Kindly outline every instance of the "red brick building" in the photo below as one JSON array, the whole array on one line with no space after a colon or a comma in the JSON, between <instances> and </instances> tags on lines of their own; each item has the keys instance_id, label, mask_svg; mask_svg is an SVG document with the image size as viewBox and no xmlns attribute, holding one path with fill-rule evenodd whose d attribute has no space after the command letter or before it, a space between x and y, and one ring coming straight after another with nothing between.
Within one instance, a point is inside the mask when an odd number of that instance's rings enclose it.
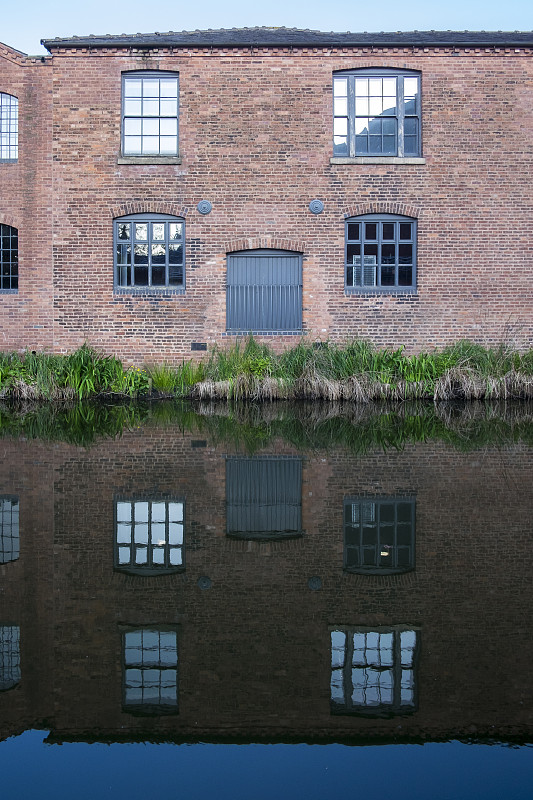
<instances>
[{"instance_id":1,"label":"red brick building","mask_svg":"<svg viewBox=\"0 0 533 800\"><path fill-rule=\"evenodd\" d=\"M71 350L86 342L131 361L175 359L251 331L282 348L301 336L340 341L357 336L414 351L469 338L491 346L505 341L519 347L532 346L533 294L531 277L533 33L437 33L352 34L264 28L45 40L50 56L32 58L0 45L0 101L1 349Z\"/></svg>"}]
</instances>

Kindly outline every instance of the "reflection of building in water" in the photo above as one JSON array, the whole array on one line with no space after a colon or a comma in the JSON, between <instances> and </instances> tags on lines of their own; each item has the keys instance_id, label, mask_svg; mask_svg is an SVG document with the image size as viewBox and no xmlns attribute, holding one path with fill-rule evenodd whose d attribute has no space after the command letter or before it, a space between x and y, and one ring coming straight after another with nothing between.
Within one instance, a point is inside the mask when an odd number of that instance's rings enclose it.
<instances>
[{"instance_id":1,"label":"reflection of building in water","mask_svg":"<svg viewBox=\"0 0 533 800\"><path fill-rule=\"evenodd\" d=\"M331 702L332 712L341 714L384 715L405 714L416 710L416 672L418 664L419 635L416 631L397 626L390 628L380 628L373 630L362 628L336 629L331 632Z\"/></svg>"},{"instance_id":2,"label":"reflection of building in water","mask_svg":"<svg viewBox=\"0 0 533 800\"><path fill-rule=\"evenodd\" d=\"M176 630L157 628L140 628L123 631L124 668L123 673L123 710L133 713L161 715L178 712L178 667L177 634Z\"/></svg>"},{"instance_id":3,"label":"reflection of building in water","mask_svg":"<svg viewBox=\"0 0 533 800\"><path fill-rule=\"evenodd\" d=\"M0 564L13 561L19 558L19 502L17 497L11 496L2 496L0 499Z\"/></svg>"},{"instance_id":4,"label":"reflection of building in water","mask_svg":"<svg viewBox=\"0 0 533 800\"><path fill-rule=\"evenodd\" d=\"M63 444L41 445L36 457L33 443L4 441L0 475L2 497L20 498L20 558L0 565L1 620L6 629L14 629L2 668L5 684L18 679L16 689L0 696L0 738L29 727L52 726L56 738L215 740L225 737L237 740L374 741L454 737L532 738L533 687L529 679L533 645L523 634L524 621L533 611L531 580L533 553L528 539L533 498L533 450L521 446L464 453L441 443L408 444L402 451L357 453L337 448L302 454L281 441L266 454L228 456L229 445L195 447L197 435L152 427L82 449Z\"/></svg>"},{"instance_id":5,"label":"reflection of building in water","mask_svg":"<svg viewBox=\"0 0 533 800\"><path fill-rule=\"evenodd\" d=\"M300 458L253 457L227 457L226 462L226 520L228 536L247 539L268 540L298 536L302 534L302 462Z\"/></svg>"},{"instance_id":6,"label":"reflection of building in water","mask_svg":"<svg viewBox=\"0 0 533 800\"><path fill-rule=\"evenodd\" d=\"M184 499L177 500L149 499L116 499L115 504L115 568L128 572L145 575L155 575L163 573L177 572L184 568Z\"/></svg>"},{"instance_id":7,"label":"reflection of building in water","mask_svg":"<svg viewBox=\"0 0 533 800\"><path fill-rule=\"evenodd\" d=\"M13 688L19 683L21 675L20 670L20 627L13 625L0 625L0 691L6 691Z\"/></svg>"},{"instance_id":8,"label":"reflection of building in water","mask_svg":"<svg viewBox=\"0 0 533 800\"><path fill-rule=\"evenodd\" d=\"M377 574L395 574L409 571L415 567L415 498L403 497L399 498L391 497L363 497L355 498L349 497L344 499L344 568L351 572Z\"/></svg>"}]
</instances>

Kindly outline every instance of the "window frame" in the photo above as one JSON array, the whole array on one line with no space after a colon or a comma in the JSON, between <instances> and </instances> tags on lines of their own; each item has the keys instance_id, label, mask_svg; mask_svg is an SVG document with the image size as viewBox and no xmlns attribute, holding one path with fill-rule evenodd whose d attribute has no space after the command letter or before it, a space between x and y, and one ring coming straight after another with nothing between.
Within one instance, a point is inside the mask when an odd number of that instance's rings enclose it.
<instances>
[{"instance_id":1,"label":"window frame","mask_svg":"<svg viewBox=\"0 0 533 800\"><path fill-rule=\"evenodd\" d=\"M20 506L19 497L14 495L0 495L0 566L17 560L20 556Z\"/></svg>"},{"instance_id":2,"label":"window frame","mask_svg":"<svg viewBox=\"0 0 533 800\"><path fill-rule=\"evenodd\" d=\"M337 71L333 73L332 89L333 93L333 158L365 159L370 163L376 159L398 159L408 161L412 159L421 160L423 151L422 144L421 72L416 70L381 67ZM355 87L356 78L396 78L396 113L387 116L377 115L372 118L383 118L396 119L396 148L394 153L386 152L358 152L356 138ZM335 113L335 80L347 79L347 111L345 115ZM417 89L415 113L406 113L404 86L404 78L416 78L418 83ZM405 153L405 119L417 119L417 143L416 152ZM347 119L347 141L345 145L335 145L335 119Z\"/></svg>"},{"instance_id":3,"label":"window frame","mask_svg":"<svg viewBox=\"0 0 533 800\"><path fill-rule=\"evenodd\" d=\"M384 213L379 214L365 214L345 218L344 280L345 294L353 294L370 293L385 294L389 293L416 294L417 288L417 219L409 216ZM377 247L376 263L370 265L375 267L375 283L355 285L348 283L349 270L352 269L352 282L354 262L348 263L348 250L351 245L355 246L360 245L364 250L358 257L364 259L365 255L364 248L365 243ZM400 262L399 249L401 244L412 246L412 267L411 283L407 285L399 284L399 274ZM384 243L388 245L394 244L395 257L394 264L383 264L382 247ZM395 283L391 285L381 285L383 266L389 267L394 265L395 275ZM394 224L395 235L393 239L383 239L383 224ZM365 236L366 230L364 226L368 224L376 224L376 238L372 239ZM401 239L400 224L411 224L411 237ZM359 238L349 238L350 232L349 228L351 224L360 224ZM362 276L364 268L367 264L362 265Z\"/></svg>"},{"instance_id":4,"label":"window frame","mask_svg":"<svg viewBox=\"0 0 533 800\"><path fill-rule=\"evenodd\" d=\"M185 557L186 543L185 539L186 527L186 504L185 497L181 496L156 495L115 496L114 501L114 523L113 527L114 535L113 543L114 553L114 570L122 573L144 577L150 577L182 573L186 568ZM136 564L134 557L134 551L137 544L144 545L135 541L135 506L141 503L148 503L147 535L146 550L147 559L145 564ZM119 523L127 521L119 519L118 504L128 504L131 508L131 537L129 542L118 542ZM165 542L154 544L152 537L152 525L154 524L165 524ZM181 524L181 542L170 543L169 527L170 523ZM165 521L153 520L153 503L161 503L165 505ZM169 515L169 504L182 505L181 520L170 520ZM120 563L120 547L129 547L131 555L128 563ZM170 553L171 549L180 549L181 564L171 564ZM157 549L164 553L164 560L162 564L154 563L153 554Z\"/></svg>"},{"instance_id":5,"label":"window frame","mask_svg":"<svg viewBox=\"0 0 533 800\"><path fill-rule=\"evenodd\" d=\"M421 644L421 629L417 626L401 624L385 626L334 626L330 628L331 645L330 682L330 710L332 715L348 715L366 717L390 718L399 715L414 714L418 709L418 674ZM381 692L381 675L387 672L392 673L391 687L384 686L393 694L390 701L381 698L376 702L367 702L366 696L362 703L353 698L358 687L365 694L368 688ZM414 647L405 649L411 651L411 660L408 665L403 661L401 637L406 634L414 634L415 640ZM388 664L382 662L382 654L388 651L381 647L382 636L392 636L392 662ZM354 681L354 672L358 669L366 673L364 678L377 679L377 685L357 687ZM355 659L354 636L365 636L365 645L362 652L364 656L363 664ZM345 636L342 663L338 663L335 654L340 649L334 646L333 634L338 633ZM342 672L342 698L334 698L334 688L339 689L338 672ZM407 672L412 672L412 687L406 687L401 684ZM368 635L378 636L377 648L368 645ZM412 697L407 701L401 690L407 688L412 691ZM378 663L373 662L367 656L367 652L375 652Z\"/></svg>"},{"instance_id":6,"label":"window frame","mask_svg":"<svg viewBox=\"0 0 533 800\"><path fill-rule=\"evenodd\" d=\"M6 92L0 92L0 163L17 163L19 154L19 98ZM5 148L9 154L13 148L15 154L4 155L3 152ZM4 122L7 122L7 130L4 130ZM8 112L4 115L4 108L8 108ZM3 144L4 137L6 137L6 144Z\"/></svg>"},{"instance_id":7,"label":"window frame","mask_svg":"<svg viewBox=\"0 0 533 800\"><path fill-rule=\"evenodd\" d=\"M369 575L398 575L413 571L416 565L416 497L412 495L376 496L361 495L344 497L343 507L344 551L343 567L345 571L352 574ZM361 512L359 522L347 520L347 509L359 506L361 510L364 505L373 507L374 518L372 525L376 531L376 542L364 542L364 530L365 521ZM410 506L410 522L398 520L398 509L400 505ZM383 506L394 506L394 520L384 522L381 517ZM398 536L403 526L409 533L409 542L398 544ZM374 549L375 557L374 564L365 564L364 552ZM355 550L359 551L359 565L350 565L350 552ZM383 543L383 531L388 528L392 538L392 546ZM358 531L359 542L348 542L349 531ZM407 564L399 565L400 552L408 553ZM386 556L381 555L383 551L388 551Z\"/></svg>"},{"instance_id":8,"label":"window frame","mask_svg":"<svg viewBox=\"0 0 533 800\"><path fill-rule=\"evenodd\" d=\"M121 640L122 684L122 709L124 713L139 716L159 717L179 714L179 636L178 627L174 625L147 624L141 625L120 626ZM169 661L165 662L161 658L151 660L143 656L150 650L144 646L144 634L158 634L159 650L161 643L161 635L172 635L175 639L175 664ZM155 702L144 698L144 690L155 687L145 685L145 675L149 684L153 683L154 673L159 673L159 680L157 686L159 690L158 697L161 701L163 684L163 672L175 671L175 702ZM127 657L127 637L133 634L142 636L140 649L142 656L140 661L129 661ZM128 672L138 671L141 675L141 684L139 688L141 692L140 702L128 701L128 689L136 688L128 685Z\"/></svg>"},{"instance_id":9,"label":"window frame","mask_svg":"<svg viewBox=\"0 0 533 800\"><path fill-rule=\"evenodd\" d=\"M0 294L13 294L18 293L19 287L19 234L18 229L12 226L2 223L0 226ZM11 243L16 239L16 247L11 247L4 249L3 242L8 235ZM4 262L4 253L9 253L14 254L9 259ZM4 287L4 279L11 284L9 287ZM4 275L4 267L9 268L5 277Z\"/></svg>"},{"instance_id":10,"label":"window frame","mask_svg":"<svg viewBox=\"0 0 533 800\"><path fill-rule=\"evenodd\" d=\"M186 232L185 218L173 215L152 213L141 213L118 217L113 220L113 255L114 291L118 293L137 294L149 293L184 294L186 289L186 254L185 250ZM119 282L121 268L129 269L131 280L135 279L133 258L131 258L129 264L119 264L118 253L118 246L129 244L132 249L130 253L133 257L135 243L141 243L133 235L133 228L130 229L130 239L119 239L119 225L127 223L134 224L148 224L147 240L141 240L146 243L148 250L148 261L146 265L148 273L148 284L144 285L132 283L130 285ZM153 267L150 246L155 242L164 241L165 247L165 284L151 284ZM169 247L172 242L182 245L182 285L169 284ZM165 224L165 240L152 240L152 234L151 223L157 224L161 223ZM168 229L168 223L178 223L182 225L182 231L180 239L170 240Z\"/></svg>"},{"instance_id":11,"label":"window frame","mask_svg":"<svg viewBox=\"0 0 533 800\"><path fill-rule=\"evenodd\" d=\"M171 160L176 161L180 157L179 142L179 115L180 95L179 72L160 70L137 70L129 72L123 72L121 76L121 131L120 152L121 158L143 163L161 160L165 161ZM126 114L126 81L131 79L143 81L156 78L171 78L177 80L176 109L176 115L151 115L143 114L143 103L145 99L141 88L141 115ZM155 153L142 153L142 121L147 120L176 119L176 148L174 153L161 153L161 141L159 143L159 151ZM126 152L126 120L141 120L141 153ZM161 103L161 95L160 90L157 99ZM161 135L160 131L157 137L161 140Z\"/></svg>"}]
</instances>

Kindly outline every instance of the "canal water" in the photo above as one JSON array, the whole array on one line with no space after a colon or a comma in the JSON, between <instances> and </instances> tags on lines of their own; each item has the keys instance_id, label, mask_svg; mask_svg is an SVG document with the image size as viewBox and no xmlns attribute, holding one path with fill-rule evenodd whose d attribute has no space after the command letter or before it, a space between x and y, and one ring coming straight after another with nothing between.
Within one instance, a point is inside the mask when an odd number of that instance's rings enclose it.
<instances>
[{"instance_id":1,"label":"canal water","mask_svg":"<svg viewBox=\"0 0 533 800\"><path fill-rule=\"evenodd\" d=\"M533 589L533 408L527 405L347 406L338 405L202 406L156 403L150 405L84 406L49 409L0 407L0 773L6 798L144 798L160 793L169 798L350 798L531 798L533 774Z\"/></svg>"}]
</instances>

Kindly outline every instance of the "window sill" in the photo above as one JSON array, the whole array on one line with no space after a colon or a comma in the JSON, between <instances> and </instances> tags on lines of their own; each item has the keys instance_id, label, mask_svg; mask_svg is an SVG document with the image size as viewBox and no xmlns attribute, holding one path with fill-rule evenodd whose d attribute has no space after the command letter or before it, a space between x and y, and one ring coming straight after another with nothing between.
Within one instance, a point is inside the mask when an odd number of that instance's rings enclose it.
<instances>
[{"instance_id":1,"label":"window sill","mask_svg":"<svg viewBox=\"0 0 533 800\"><path fill-rule=\"evenodd\" d=\"M0 295L13 295L18 294L18 289L0 289Z\"/></svg>"},{"instance_id":2,"label":"window sill","mask_svg":"<svg viewBox=\"0 0 533 800\"><path fill-rule=\"evenodd\" d=\"M223 337L236 336L247 336L251 335L272 336L303 336L303 330L283 330L277 331L245 330L247 331L239 330L226 330L222 335Z\"/></svg>"},{"instance_id":3,"label":"window sill","mask_svg":"<svg viewBox=\"0 0 533 800\"><path fill-rule=\"evenodd\" d=\"M415 287L380 287L357 288L345 287L344 293L346 297L367 296L371 296L375 297L380 296L405 296L418 297L418 293Z\"/></svg>"},{"instance_id":4,"label":"window sill","mask_svg":"<svg viewBox=\"0 0 533 800\"><path fill-rule=\"evenodd\" d=\"M150 298L157 297L159 298L186 294L185 288L157 287L123 287L115 286L113 292L115 297L133 297Z\"/></svg>"},{"instance_id":5,"label":"window sill","mask_svg":"<svg viewBox=\"0 0 533 800\"><path fill-rule=\"evenodd\" d=\"M335 165L346 165L350 164L369 165L389 165L393 164L404 165L426 165L426 159L418 157L377 156L376 157L364 156L358 157L334 157L330 158L330 164Z\"/></svg>"},{"instance_id":6,"label":"window sill","mask_svg":"<svg viewBox=\"0 0 533 800\"><path fill-rule=\"evenodd\" d=\"M179 156L119 156L117 159L117 164L122 165L164 165L181 164L183 159Z\"/></svg>"}]
</instances>

